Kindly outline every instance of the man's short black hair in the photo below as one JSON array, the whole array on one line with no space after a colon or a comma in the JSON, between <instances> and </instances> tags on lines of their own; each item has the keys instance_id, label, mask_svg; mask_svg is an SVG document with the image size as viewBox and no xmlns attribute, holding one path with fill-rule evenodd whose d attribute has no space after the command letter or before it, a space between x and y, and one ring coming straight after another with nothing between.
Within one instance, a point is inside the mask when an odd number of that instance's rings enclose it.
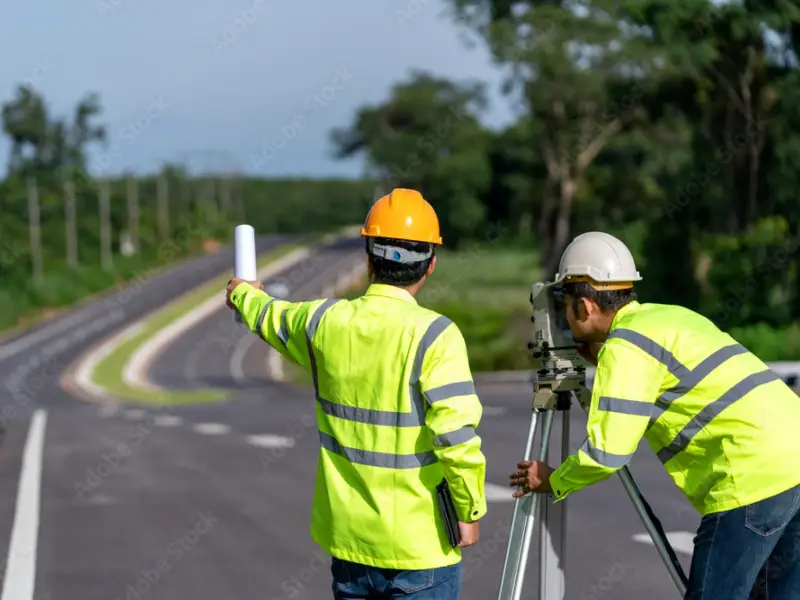
<instances>
[{"instance_id":1,"label":"man's short black hair","mask_svg":"<svg viewBox=\"0 0 800 600\"><path fill-rule=\"evenodd\" d=\"M397 286L410 286L420 281L426 272L435 255L435 248L432 244L387 238L366 238L366 248L374 275L373 283ZM411 263L399 263L370 253L370 242L402 248L410 251L422 253L433 252L429 258L419 262Z\"/></svg>"},{"instance_id":2,"label":"man's short black hair","mask_svg":"<svg viewBox=\"0 0 800 600\"><path fill-rule=\"evenodd\" d=\"M637 300L637 293L631 288L616 290L606 290L600 291L595 289L588 282L577 282L565 283L562 288L563 293L572 298L572 303L573 311L577 312L580 298L586 298L596 303L603 312L610 311L616 311L631 302Z\"/></svg>"}]
</instances>

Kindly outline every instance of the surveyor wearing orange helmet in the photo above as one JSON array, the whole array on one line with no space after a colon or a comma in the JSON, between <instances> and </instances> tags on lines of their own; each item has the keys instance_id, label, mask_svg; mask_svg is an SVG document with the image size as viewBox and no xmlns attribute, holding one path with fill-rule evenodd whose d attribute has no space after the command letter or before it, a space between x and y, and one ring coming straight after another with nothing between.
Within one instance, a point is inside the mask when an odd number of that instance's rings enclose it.
<instances>
[{"instance_id":1,"label":"surveyor wearing orange helmet","mask_svg":"<svg viewBox=\"0 0 800 600\"><path fill-rule=\"evenodd\" d=\"M419 305L415 297L436 267L435 247L442 243L436 212L418 191L397 188L372 205L361 233L366 245L370 284L364 295L354 300L327 299L293 303L273 298L251 283L233 279L228 286L228 304L239 311L250 328L285 356L311 371L315 387L320 443L311 535L332 558L333 592L335 600L408 597L418 600L457 600L461 585L461 549L479 541L479 519L485 515L485 460L476 431L482 411L470 371L465 342L459 328L447 318Z\"/></svg>"}]
</instances>

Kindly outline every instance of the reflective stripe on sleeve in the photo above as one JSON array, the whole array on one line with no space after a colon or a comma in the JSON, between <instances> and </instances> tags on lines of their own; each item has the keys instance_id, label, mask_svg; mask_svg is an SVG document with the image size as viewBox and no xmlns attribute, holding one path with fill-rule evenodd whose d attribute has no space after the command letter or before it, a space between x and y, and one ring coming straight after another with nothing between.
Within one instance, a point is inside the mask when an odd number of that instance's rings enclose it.
<instances>
[{"instance_id":1,"label":"reflective stripe on sleeve","mask_svg":"<svg viewBox=\"0 0 800 600\"><path fill-rule=\"evenodd\" d=\"M424 391L424 395L430 403L431 403L455 397L471 395L476 393L475 387L473 381L464 381L444 385Z\"/></svg>"},{"instance_id":2,"label":"reflective stripe on sleeve","mask_svg":"<svg viewBox=\"0 0 800 600\"><path fill-rule=\"evenodd\" d=\"M444 433L434 437L433 443L436 446L444 447L453 446L464 443L477 436L475 429L471 426L466 426L454 431L445 433Z\"/></svg>"},{"instance_id":3,"label":"reflective stripe on sleeve","mask_svg":"<svg viewBox=\"0 0 800 600\"><path fill-rule=\"evenodd\" d=\"M256 332L262 339L266 341L266 339L262 332L262 327L268 311L269 306L274 302L274 299L269 300L260 313L256 323Z\"/></svg>"},{"instance_id":4,"label":"reflective stripe on sleeve","mask_svg":"<svg viewBox=\"0 0 800 600\"><path fill-rule=\"evenodd\" d=\"M339 301L339 299L332 298L324 301L316 310L307 324L306 333L306 339L315 393L319 397L319 386L316 359L314 354L312 341L315 333L323 316L326 311Z\"/></svg>"},{"instance_id":5,"label":"reflective stripe on sleeve","mask_svg":"<svg viewBox=\"0 0 800 600\"><path fill-rule=\"evenodd\" d=\"M687 447L698 433L725 409L759 386L781 379L778 375L769 369L748 376L736 384L721 396L708 404L682 429L668 446L660 450L657 454L662 463L666 463Z\"/></svg>"},{"instance_id":6,"label":"reflective stripe on sleeve","mask_svg":"<svg viewBox=\"0 0 800 600\"><path fill-rule=\"evenodd\" d=\"M438 459L432 451L407 455L386 453L362 450L343 446L332 436L320 431L319 435L321 448L341 456L353 463L377 467L397 469L410 469L423 467L436 463Z\"/></svg>"},{"instance_id":7,"label":"reflective stripe on sleeve","mask_svg":"<svg viewBox=\"0 0 800 600\"><path fill-rule=\"evenodd\" d=\"M652 411L653 405L647 402L630 400L604 396L601 396L598 401L598 409L602 411L638 416L650 417Z\"/></svg>"},{"instance_id":8,"label":"reflective stripe on sleeve","mask_svg":"<svg viewBox=\"0 0 800 600\"><path fill-rule=\"evenodd\" d=\"M280 340L284 346L288 346L289 338L289 331L287 319L287 313L285 309L281 314L280 320L281 324L277 335Z\"/></svg>"},{"instance_id":9,"label":"reflective stripe on sleeve","mask_svg":"<svg viewBox=\"0 0 800 600\"><path fill-rule=\"evenodd\" d=\"M627 465L632 458L634 454L624 455L615 454L598 449L587 438L579 450L585 453L596 462L602 466L609 468L621 468Z\"/></svg>"}]
</instances>

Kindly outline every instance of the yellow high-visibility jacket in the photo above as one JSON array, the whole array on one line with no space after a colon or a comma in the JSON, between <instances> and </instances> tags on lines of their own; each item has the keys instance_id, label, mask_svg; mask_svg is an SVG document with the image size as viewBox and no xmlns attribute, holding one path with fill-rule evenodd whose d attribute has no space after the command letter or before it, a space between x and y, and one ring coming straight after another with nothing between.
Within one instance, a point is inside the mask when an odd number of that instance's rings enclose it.
<instances>
[{"instance_id":1,"label":"yellow high-visibility jacket","mask_svg":"<svg viewBox=\"0 0 800 600\"><path fill-rule=\"evenodd\" d=\"M310 536L331 556L357 563L391 569L428 569L459 563L461 552L449 546L434 489L446 477L459 519L467 523L480 519L487 511L484 491L485 460L476 431L482 412L470 371L465 342L459 329L449 319L422 307L406 290L386 285L371 284L364 296L353 300L328 299L294 303L275 299L243 282L230 295L249 327L283 355L311 371L315 388L320 447Z\"/></svg>"},{"instance_id":2,"label":"yellow high-visibility jacket","mask_svg":"<svg viewBox=\"0 0 800 600\"><path fill-rule=\"evenodd\" d=\"M587 426L587 439L576 455L570 456L551 476L551 485L557 500L609 476L628 463L643 436L675 482L696 509L704 515L740 507L768 498L800 484L800 398L767 365L697 312L678 306L632 302L619 310L612 323L610 333L599 354Z\"/></svg>"}]
</instances>

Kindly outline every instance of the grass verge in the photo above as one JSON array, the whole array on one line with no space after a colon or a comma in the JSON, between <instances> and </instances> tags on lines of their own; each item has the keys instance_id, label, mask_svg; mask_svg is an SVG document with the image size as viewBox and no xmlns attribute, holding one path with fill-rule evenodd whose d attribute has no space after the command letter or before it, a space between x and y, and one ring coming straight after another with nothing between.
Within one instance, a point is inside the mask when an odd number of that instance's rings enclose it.
<instances>
[{"instance_id":1,"label":"grass verge","mask_svg":"<svg viewBox=\"0 0 800 600\"><path fill-rule=\"evenodd\" d=\"M105 390L114 397L139 403L172 405L220 402L230 398L231 390L213 388L194 391L166 390L151 390L132 387L124 381L123 370L134 353L159 330L168 325L192 309L220 292L230 278L229 273L217 277L194 289L161 308L146 319L134 335L120 344L98 362L91 376L92 382ZM284 246L258 257L257 264L259 269L302 247L315 243L323 236L321 234L308 237L296 243Z\"/></svg>"}]
</instances>

